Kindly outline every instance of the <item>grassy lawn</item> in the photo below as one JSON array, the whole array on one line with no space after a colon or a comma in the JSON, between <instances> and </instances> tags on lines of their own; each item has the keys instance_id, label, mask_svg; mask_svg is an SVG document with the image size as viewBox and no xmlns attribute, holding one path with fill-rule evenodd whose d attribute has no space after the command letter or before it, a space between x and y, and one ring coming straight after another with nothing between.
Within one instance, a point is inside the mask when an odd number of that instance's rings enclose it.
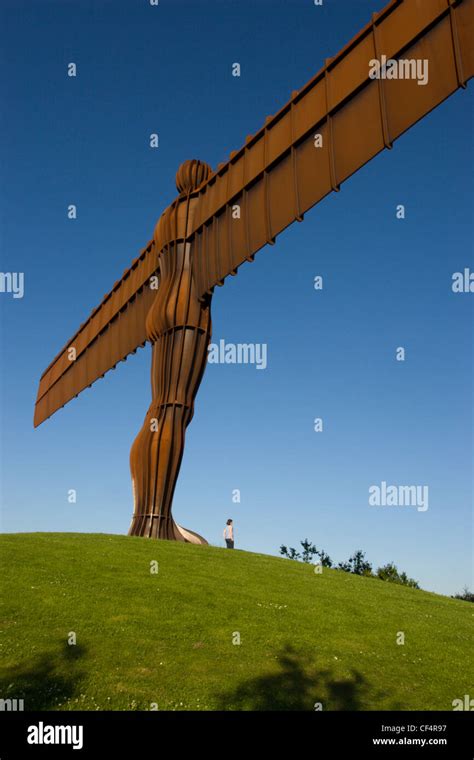
<instances>
[{"instance_id":1,"label":"grassy lawn","mask_svg":"<svg viewBox=\"0 0 474 760\"><path fill-rule=\"evenodd\" d=\"M292 709L313 710L318 701L324 710L358 709L452 710L452 700L472 692L474 677L472 658L473 604L332 569L316 575L313 567L281 558L238 551L103 534L9 534L0 537L2 585L0 698L24 698L26 709L114 709L207 710ZM158 574L149 572L152 560L158 561ZM405 634L405 645L396 644L399 631ZM72 631L76 635L76 646L67 644Z\"/></svg>"}]
</instances>

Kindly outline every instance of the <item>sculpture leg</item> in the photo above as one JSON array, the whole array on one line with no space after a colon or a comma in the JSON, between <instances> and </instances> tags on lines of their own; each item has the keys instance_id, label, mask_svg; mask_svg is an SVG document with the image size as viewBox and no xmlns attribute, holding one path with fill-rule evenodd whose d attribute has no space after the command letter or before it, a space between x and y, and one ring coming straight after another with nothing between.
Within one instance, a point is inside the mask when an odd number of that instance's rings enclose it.
<instances>
[{"instance_id":1,"label":"sculpture leg","mask_svg":"<svg viewBox=\"0 0 474 760\"><path fill-rule=\"evenodd\" d=\"M134 495L134 513L128 535L185 541L192 543L207 543L201 536L177 525L172 517L171 505L184 450L185 431L193 416L194 400L202 378L206 364L210 332L193 328L182 327L169 331L153 344L152 375L153 400L146 415L144 423L131 449L130 462Z\"/></svg>"}]
</instances>

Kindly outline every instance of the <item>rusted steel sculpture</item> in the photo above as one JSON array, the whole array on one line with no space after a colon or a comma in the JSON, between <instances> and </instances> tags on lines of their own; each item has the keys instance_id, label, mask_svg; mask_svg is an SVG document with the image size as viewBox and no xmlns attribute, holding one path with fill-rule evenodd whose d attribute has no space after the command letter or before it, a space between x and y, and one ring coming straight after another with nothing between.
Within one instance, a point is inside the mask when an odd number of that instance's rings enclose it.
<instances>
[{"instance_id":1,"label":"rusted steel sculpture","mask_svg":"<svg viewBox=\"0 0 474 760\"><path fill-rule=\"evenodd\" d=\"M334 57L274 116L267 118L265 125L213 173L207 165L197 160L185 162L177 172L178 197L160 217L152 239L41 376L33 424L38 425L147 341L152 344L152 402L130 453L135 509L129 534L199 543L206 543L200 536L175 524L170 509L183 453L186 426L192 420L194 400L205 368L211 332L210 308L213 289L236 271L243 262L253 260L255 253L295 220L302 221L304 213L385 148L391 148L394 140L469 80L474 75L474 0L393 0ZM425 62L425 82L416 77L416 61ZM159 276L158 291L150 284Z\"/></svg>"},{"instance_id":2,"label":"rusted steel sculpture","mask_svg":"<svg viewBox=\"0 0 474 760\"><path fill-rule=\"evenodd\" d=\"M194 543L206 543L202 537L177 525L171 517L171 504L184 449L185 430L193 415L194 400L206 366L207 351L211 335L210 294L200 301L193 274L191 244L186 242L198 201L194 192L211 174L211 168L198 161L187 161L178 170L176 182L180 196L163 214L155 228L154 239L160 273L158 293L146 317L146 335L152 346L152 402L148 410L143 426L132 447L130 460L134 497L134 514L129 532L133 535L182 540Z\"/></svg>"}]
</instances>

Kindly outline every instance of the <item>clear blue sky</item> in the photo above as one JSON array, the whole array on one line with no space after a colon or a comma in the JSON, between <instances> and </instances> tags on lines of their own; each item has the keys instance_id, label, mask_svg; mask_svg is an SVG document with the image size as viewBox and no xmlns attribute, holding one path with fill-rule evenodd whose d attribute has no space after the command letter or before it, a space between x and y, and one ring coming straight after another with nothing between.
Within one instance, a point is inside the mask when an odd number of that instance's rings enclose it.
<instances>
[{"instance_id":1,"label":"clear blue sky","mask_svg":"<svg viewBox=\"0 0 474 760\"><path fill-rule=\"evenodd\" d=\"M339 561L361 547L375 566L391 559L428 589L450 594L472 584L472 295L451 293L452 273L474 265L472 251L472 84L444 104L308 214L216 292L213 301L214 340L268 343L268 367L209 365L199 394L174 502L175 519L220 545L225 518L234 517L238 548L276 554L281 543L294 546L306 536ZM151 236L156 219L175 196L174 175L182 160L196 157L217 166L297 90L384 5L383 0L325 0L322 9L310 1L163 0L154 8L146 0L2 1L0 89L9 106L1 120L1 270L25 272L24 299L0 293L2 316L3 531L72 531L126 533L133 512L128 453L149 404L150 348L144 348L34 431L33 412L38 377ZM429 485L429 509L368 507L368 487L382 481L399 485ZM160 149L150 150L148 136L159 132ZM406 347L406 362L395 361L396 346ZM313 432L314 417L324 418L324 433ZM67 220L66 208L76 203L78 220ZM65 75L69 61L78 64L77 78ZM406 220L395 219L395 206L406 205ZM324 276L324 291L314 291L313 277ZM231 77L231 64L239 61L242 77ZM67 490L77 489L77 504L68 504ZM232 503L232 489L241 489L241 504Z\"/></svg>"}]
</instances>

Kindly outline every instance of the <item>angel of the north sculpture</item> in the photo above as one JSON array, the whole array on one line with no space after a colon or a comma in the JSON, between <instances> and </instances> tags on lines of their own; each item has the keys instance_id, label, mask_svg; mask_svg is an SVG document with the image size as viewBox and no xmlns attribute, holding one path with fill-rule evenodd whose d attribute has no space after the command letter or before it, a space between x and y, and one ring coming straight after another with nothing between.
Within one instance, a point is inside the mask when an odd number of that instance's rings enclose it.
<instances>
[{"instance_id":1,"label":"angel of the north sculpture","mask_svg":"<svg viewBox=\"0 0 474 760\"><path fill-rule=\"evenodd\" d=\"M392 0L383 10L373 15L371 21L301 89L292 93L291 99L215 171L201 160L184 161L175 175L178 195L158 219L153 237L41 376L33 421L36 427L140 346L152 344L151 384L153 396L142 427L132 445L130 460L135 505L129 535L202 543L207 542L196 533L178 525L172 517L172 502L184 449L186 429L192 419L195 398L205 369L211 333L211 303L213 290L267 244L273 244L277 235L332 191L339 191L340 184L459 88L464 88L474 72L474 0ZM422 85L413 74L422 60L428 73Z\"/></svg>"}]
</instances>

